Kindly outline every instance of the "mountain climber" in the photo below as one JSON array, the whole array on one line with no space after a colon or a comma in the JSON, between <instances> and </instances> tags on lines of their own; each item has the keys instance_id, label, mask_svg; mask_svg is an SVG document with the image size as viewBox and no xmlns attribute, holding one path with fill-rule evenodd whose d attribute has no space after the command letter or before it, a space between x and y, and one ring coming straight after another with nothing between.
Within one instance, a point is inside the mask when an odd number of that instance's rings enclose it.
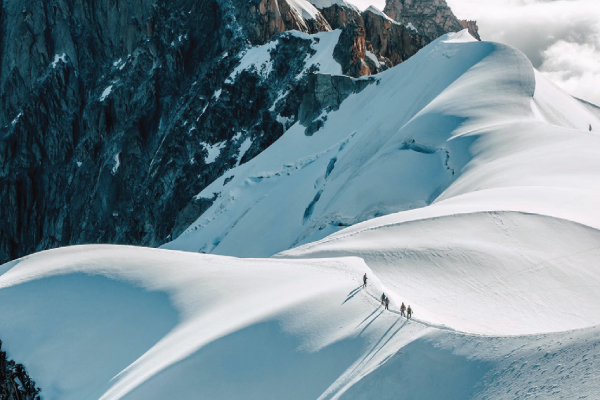
<instances>
[{"instance_id":1,"label":"mountain climber","mask_svg":"<svg viewBox=\"0 0 600 400\"><path fill-rule=\"evenodd\" d=\"M406 307L402 301L402 303L400 309L400 315L406 317L406 312L405 314L406 308Z\"/></svg>"},{"instance_id":2,"label":"mountain climber","mask_svg":"<svg viewBox=\"0 0 600 400\"><path fill-rule=\"evenodd\" d=\"M389 299L390 298L386 297L385 302L385 309L388 310L389 308L388 309L389 305Z\"/></svg>"},{"instance_id":3,"label":"mountain climber","mask_svg":"<svg viewBox=\"0 0 600 400\"><path fill-rule=\"evenodd\" d=\"M385 303L386 296L384 292L381 297L381 304L384 305Z\"/></svg>"},{"instance_id":4,"label":"mountain climber","mask_svg":"<svg viewBox=\"0 0 600 400\"><path fill-rule=\"evenodd\" d=\"M363 287L364 289L367 285L367 274L365 273L363 277Z\"/></svg>"},{"instance_id":5,"label":"mountain climber","mask_svg":"<svg viewBox=\"0 0 600 400\"><path fill-rule=\"evenodd\" d=\"M413 311L410 305L409 304L407 311L407 319L411 319L412 317Z\"/></svg>"}]
</instances>

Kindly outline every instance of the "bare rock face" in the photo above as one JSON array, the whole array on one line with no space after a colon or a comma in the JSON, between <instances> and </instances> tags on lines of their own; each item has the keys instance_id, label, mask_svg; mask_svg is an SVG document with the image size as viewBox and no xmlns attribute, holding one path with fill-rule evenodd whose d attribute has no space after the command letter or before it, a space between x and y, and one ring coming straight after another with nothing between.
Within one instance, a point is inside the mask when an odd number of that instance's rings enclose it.
<instances>
[{"instance_id":1,"label":"bare rock face","mask_svg":"<svg viewBox=\"0 0 600 400\"><path fill-rule=\"evenodd\" d=\"M464 29L463 24L456 17L448 5L445 0L387 0L384 12L393 19L406 25L411 24L423 35L431 41L449 32L457 32ZM477 32L477 29L470 29L470 33ZM480 40L478 36L475 37Z\"/></svg>"},{"instance_id":2,"label":"bare rock face","mask_svg":"<svg viewBox=\"0 0 600 400\"><path fill-rule=\"evenodd\" d=\"M6 352L1 350L2 346L2 342L0 340L0 399L7 400L40 400L40 389L36 387L35 382L30 378L23 365L7 358Z\"/></svg>"},{"instance_id":3,"label":"bare rock face","mask_svg":"<svg viewBox=\"0 0 600 400\"><path fill-rule=\"evenodd\" d=\"M373 53L377 55L380 60L388 65L395 66L405 61L416 53L422 48L429 43L426 37L420 35L412 29L407 29L404 25L383 17L382 16L367 9L363 14L364 24L365 22L366 39Z\"/></svg>"},{"instance_id":4,"label":"bare rock face","mask_svg":"<svg viewBox=\"0 0 600 400\"><path fill-rule=\"evenodd\" d=\"M367 76L379 72L374 67L367 62L366 57L366 50L365 29L362 25L348 24L343 29L337 46L334 51L334 58L342 66L342 70L345 75L354 77Z\"/></svg>"},{"instance_id":5,"label":"bare rock face","mask_svg":"<svg viewBox=\"0 0 600 400\"><path fill-rule=\"evenodd\" d=\"M332 29L342 29L349 24L360 26L364 26L361 14L356 8L343 6L338 4L333 5L319 10L324 17L328 22Z\"/></svg>"},{"instance_id":6,"label":"bare rock face","mask_svg":"<svg viewBox=\"0 0 600 400\"><path fill-rule=\"evenodd\" d=\"M339 41L334 53L334 57L342 66L343 74L355 77L366 76L375 74L399 64L413 55L419 50L429 43L428 38L392 19L377 10L370 8L359 14L354 7L335 5L320 10L331 26L342 30Z\"/></svg>"},{"instance_id":7,"label":"bare rock face","mask_svg":"<svg viewBox=\"0 0 600 400\"><path fill-rule=\"evenodd\" d=\"M264 43L272 38L275 34L291 30L296 30L307 33L313 33L332 30L325 18L319 14L314 18L305 18L299 13L285 0L249 0L249 1L237 3L231 10L240 26L246 33L248 41L255 45Z\"/></svg>"},{"instance_id":8,"label":"bare rock face","mask_svg":"<svg viewBox=\"0 0 600 400\"><path fill-rule=\"evenodd\" d=\"M472 36L478 40L482 41L481 40L479 33L479 28L476 22L477 21L469 20L460 20L462 27L469 30L468 31L471 35Z\"/></svg>"}]
</instances>

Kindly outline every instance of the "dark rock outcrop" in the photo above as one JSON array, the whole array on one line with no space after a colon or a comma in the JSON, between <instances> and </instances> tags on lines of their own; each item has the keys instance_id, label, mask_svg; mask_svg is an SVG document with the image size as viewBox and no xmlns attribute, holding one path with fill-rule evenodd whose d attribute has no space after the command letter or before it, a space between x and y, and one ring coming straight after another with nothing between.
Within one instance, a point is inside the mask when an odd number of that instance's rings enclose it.
<instances>
[{"instance_id":1,"label":"dark rock outcrop","mask_svg":"<svg viewBox=\"0 0 600 400\"><path fill-rule=\"evenodd\" d=\"M406 25L411 24L423 35L431 41L449 32L457 32L464 29L463 23L455 16L445 0L386 0L386 5L383 11L393 19ZM473 22L470 31L479 41L478 30Z\"/></svg>"},{"instance_id":2,"label":"dark rock outcrop","mask_svg":"<svg viewBox=\"0 0 600 400\"><path fill-rule=\"evenodd\" d=\"M335 59L340 63L344 74L355 77L375 74L399 64L413 55L430 42L428 38L390 18L381 12L371 7L359 14L354 7L347 7L336 4L320 10L331 26L343 30L334 55Z\"/></svg>"},{"instance_id":3,"label":"dark rock outcrop","mask_svg":"<svg viewBox=\"0 0 600 400\"><path fill-rule=\"evenodd\" d=\"M326 120L326 115L322 117L323 111L328 112L337 110L343 101L349 96L354 93L359 93L370 84L376 82L375 78L357 80L346 76L334 76L326 74L311 74L308 80L308 84L300 105L298 118L301 124L306 126L305 134L310 136L321 128Z\"/></svg>"},{"instance_id":4,"label":"dark rock outcrop","mask_svg":"<svg viewBox=\"0 0 600 400\"><path fill-rule=\"evenodd\" d=\"M364 24L365 22L366 39L373 52L384 62L388 65L395 66L406 60L415 54L422 48L429 43L426 37L420 35L411 29L407 29L404 25L397 23L367 9L363 14Z\"/></svg>"},{"instance_id":5,"label":"dark rock outcrop","mask_svg":"<svg viewBox=\"0 0 600 400\"><path fill-rule=\"evenodd\" d=\"M1 351L2 343L0 340L0 399L5 400L40 400L40 390L35 383L28 375L23 365L7 359L7 355L5 351Z\"/></svg>"},{"instance_id":6,"label":"dark rock outcrop","mask_svg":"<svg viewBox=\"0 0 600 400\"><path fill-rule=\"evenodd\" d=\"M305 19L285 0L252 0L244 2L237 2L229 8L234 15L240 29L244 31L247 39L254 45L264 43L269 40L276 34L291 30L296 30L308 33L313 33L332 30L326 19L321 15L316 15L318 17Z\"/></svg>"},{"instance_id":7,"label":"dark rock outcrop","mask_svg":"<svg viewBox=\"0 0 600 400\"><path fill-rule=\"evenodd\" d=\"M353 7L349 7L337 4L332 5L332 6L321 9L320 10L322 14L329 24L332 29L342 29L349 24L359 26L363 26L362 16L359 10Z\"/></svg>"}]
</instances>

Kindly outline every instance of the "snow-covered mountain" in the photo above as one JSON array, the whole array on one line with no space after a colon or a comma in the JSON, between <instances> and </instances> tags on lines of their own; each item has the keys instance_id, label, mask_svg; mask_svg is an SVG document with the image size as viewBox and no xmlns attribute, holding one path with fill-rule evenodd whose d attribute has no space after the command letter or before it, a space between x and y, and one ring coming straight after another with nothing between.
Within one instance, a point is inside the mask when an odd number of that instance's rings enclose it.
<instances>
[{"instance_id":1,"label":"snow-covered mountain","mask_svg":"<svg viewBox=\"0 0 600 400\"><path fill-rule=\"evenodd\" d=\"M47 399L295 399L435 399L596 398L600 392L600 265L600 141L597 108L573 99L536 72L523 54L505 45L476 41L466 31L442 36L405 62L375 76L356 78L341 76L343 66L333 60L342 30L314 34L289 33L244 52L225 79L229 86L255 75L268 79L282 73L277 64L286 43L299 42L311 49L295 74L318 65L321 73L308 75L296 118L282 122L286 130L272 145L251 159L241 160L196 195L207 210L183 234L160 249L99 245L69 247L41 252L0 266L0 335L10 356L25 364ZM397 312L402 301L416 311L409 322ZM390 311L384 311L379 300L383 291L390 297ZM208 155L222 152L225 146L214 145ZM368 275L368 286L362 289L362 275ZM214 96L229 96L226 89Z\"/></svg>"},{"instance_id":2,"label":"snow-covered mountain","mask_svg":"<svg viewBox=\"0 0 600 400\"><path fill-rule=\"evenodd\" d=\"M209 204L194 199L195 195L228 170L253 158L278 139L299 117L299 107L310 83L310 76L321 68L314 56L329 64L340 64L342 74L356 77L375 74L403 62L432 40L380 13L360 12L345 2L315 2L316 6L305 0L160 0L75 2L58 0L24 3L18 0L5 0L0 11L0 123L0 262L4 262L45 249L84 243L116 243L158 246L176 237L204 212ZM246 70L236 79L231 79L246 53L269 42L262 57L271 56L268 71ZM306 35L331 32L333 27L339 31L323 37L329 47L317 44L321 37Z\"/></svg>"}]
</instances>

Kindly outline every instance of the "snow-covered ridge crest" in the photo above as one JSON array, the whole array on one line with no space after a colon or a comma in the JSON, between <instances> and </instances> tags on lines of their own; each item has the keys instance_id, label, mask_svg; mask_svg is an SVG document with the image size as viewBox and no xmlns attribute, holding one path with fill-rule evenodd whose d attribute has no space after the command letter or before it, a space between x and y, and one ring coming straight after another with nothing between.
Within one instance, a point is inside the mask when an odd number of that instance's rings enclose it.
<instances>
[{"instance_id":1,"label":"snow-covered ridge crest","mask_svg":"<svg viewBox=\"0 0 600 400\"><path fill-rule=\"evenodd\" d=\"M291 247L319 239L344 227L381 215L425 206L443 198L469 192L490 183L514 184L525 177L509 166L505 169L484 176L477 182L464 186L461 176L474 165L486 165L475 161L474 143L485 143L492 135L483 133L520 121L540 124L542 131L546 127L531 110L536 84L536 74L525 56L512 48L487 42L478 43L465 31L440 38L401 65L378 75L379 85L372 85L359 94L352 95L342 103L340 110L323 116L325 125L312 137L305 136L303 126L296 124L279 140L254 160L233 170L206 188L199 196L209 198L219 192L219 197L211 208L177 240L165 247L243 256L268 256ZM572 116L563 122L583 130L596 118L581 107L572 104ZM263 227L267 235L245 240L257 226ZM485 88L491 81L497 89L492 99ZM548 96L540 92L538 103L542 104ZM313 159L310 164L298 164L299 160ZM328 148L327 154L315 157Z\"/></svg>"},{"instance_id":2,"label":"snow-covered ridge crest","mask_svg":"<svg viewBox=\"0 0 600 400\"><path fill-rule=\"evenodd\" d=\"M352 9L353 10L360 12L360 10L354 5L344 0L310 0L310 1L316 8L321 10L322 9L334 6L335 5Z\"/></svg>"},{"instance_id":3,"label":"snow-covered ridge crest","mask_svg":"<svg viewBox=\"0 0 600 400\"><path fill-rule=\"evenodd\" d=\"M295 11L298 15L307 20L310 19L315 19L320 13L309 1L305 0L285 0Z\"/></svg>"}]
</instances>

